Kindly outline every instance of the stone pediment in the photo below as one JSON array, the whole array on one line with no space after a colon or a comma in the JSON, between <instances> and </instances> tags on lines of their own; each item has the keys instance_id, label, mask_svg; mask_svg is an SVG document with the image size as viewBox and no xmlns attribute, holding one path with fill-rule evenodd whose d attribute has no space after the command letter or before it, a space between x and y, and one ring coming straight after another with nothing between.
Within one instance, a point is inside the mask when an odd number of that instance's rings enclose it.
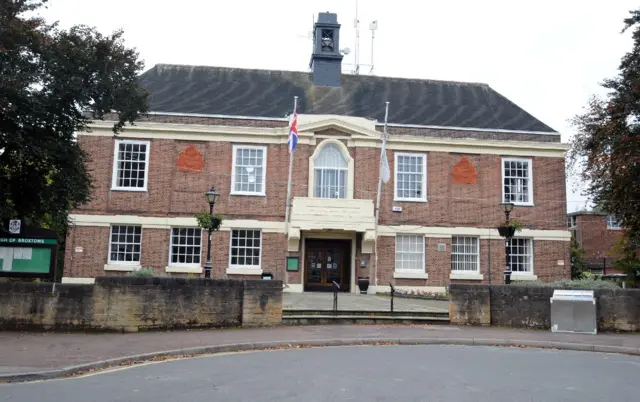
<instances>
[{"instance_id":1,"label":"stone pediment","mask_svg":"<svg viewBox=\"0 0 640 402\"><path fill-rule=\"evenodd\" d=\"M375 121L356 117L322 115L298 115L298 132L312 133L316 135L361 137L370 138L379 138L381 133L375 130Z\"/></svg>"}]
</instances>

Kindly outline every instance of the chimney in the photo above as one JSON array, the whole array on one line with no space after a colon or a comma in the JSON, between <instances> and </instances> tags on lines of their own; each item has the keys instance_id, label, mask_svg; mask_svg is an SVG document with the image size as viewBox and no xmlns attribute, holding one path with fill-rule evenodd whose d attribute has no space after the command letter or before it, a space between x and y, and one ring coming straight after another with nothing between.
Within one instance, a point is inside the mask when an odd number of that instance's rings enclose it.
<instances>
[{"instance_id":1,"label":"chimney","mask_svg":"<svg viewBox=\"0 0 640 402\"><path fill-rule=\"evenodd\" d=\"M339 35L340 25L337 21L337 14L328 12L324 13L319 13L317 21L314 25L313 42L313 52L311 57L310 66L312 73L312 85L319 86L340 87L341 83L341 64L343 56L341 55L339 45Z\"/></svg>"}]
</instances>

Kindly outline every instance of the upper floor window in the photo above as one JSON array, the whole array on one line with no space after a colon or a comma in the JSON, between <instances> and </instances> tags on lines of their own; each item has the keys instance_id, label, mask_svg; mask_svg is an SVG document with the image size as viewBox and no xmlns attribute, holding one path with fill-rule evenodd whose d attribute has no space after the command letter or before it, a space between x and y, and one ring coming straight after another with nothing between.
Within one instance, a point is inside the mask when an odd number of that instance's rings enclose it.
<instances>
[{"instance_id":1,"label":"upper floor window","mask_svg":"<svg viewBox=\"0 0 640 402\"><path fill-rule=\"evenodd\" d=\"M532 178L532 159L502 158L503 167L502 171L503 179L503 202L511 202L518 205L533 205Z\"/></svg>"},{"instance_id":2,"label":"upper floor window","mask_svg":"<svg viewBox=\"0 0 640 402\"><path fill-rule=\"evenodd\" d=\"M395 194L394 199L398 201L426 201L426 154L417 154L401 153L395 152Z\"/></svg>"},{"instance_id":3,"label":"upper floor window","mask_svg":"<svg viewBox=\"0 0 640 402\"><path fill-rule=\"evenodd\" d=\"M607 229L621 229L622 227L620 223L616 218L614 215L608 215L606 219L606 223Z\"/></svg>"},{"instance_id":4,"label":"upper floor window","mask_svg":"<svg viewBox=\"0 0 640 402\"><path fill-rule=\"evenodd\" d=\"M314 165L315 184L314 193L314 197L321 198L347 198L348 174L348 164L337 144L329 143L323 146L315 160Z\"/></svg>"},{"instance_id":5,"label":"upper floor window","mask_svg":"<svg viewBox=\"0 0 640 402\"><path fill-rule=\"evenodd\" d=\"M233 145L233 160L231 194L246 195L256 195L265 196L266 161L266 147L262 146L257 146Z\"/></svg>"},{"instance_id":6,"label":"upper floor window","mask_svg":"<svg viewBox=\"0 0 640 402\"><path fill-rule=\"evenodd\" d=\"M116 190L143 191L147 191L148 171L148 166L150 141L126 140L116 140L114 155L114 159L112 181L112 189Z\"/></svg>"}]
</instances>

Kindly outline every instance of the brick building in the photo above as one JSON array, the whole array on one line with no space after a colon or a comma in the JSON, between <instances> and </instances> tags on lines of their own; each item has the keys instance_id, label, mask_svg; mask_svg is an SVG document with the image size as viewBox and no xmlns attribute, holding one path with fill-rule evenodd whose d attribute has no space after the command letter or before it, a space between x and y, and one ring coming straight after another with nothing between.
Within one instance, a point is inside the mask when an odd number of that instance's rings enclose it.
<instances>
[{"instance_id":1,"label":"brick building","mask_svg":"<svg viewBox=\"0 0 640 402\"><path fill-rule=\"evenodd\" d=\"M206 253L207 235L196 228L195 213L209 209L204 194L212 184L222 194L214 209L226 216L220 231L213 234L213 277L256 277L266 271L287 283L289 291L324 289L336 280L344 291L357 291L357 278L368 277L371 291L387 289L390 282L401 288L425 291L442 291L451 282L502 283L505 257L504 243L495 229L505 218L498 205L505 199L517 204L512 216L524 225L511 245L514 280L552 280L569 277L569 232L566 226L564 153L568 147L560 142L560 135L485 84L341 74L337 15L323 12L316 23L310 72L271 71L197 66L156 65L141 76L141 83L151 90L149 115L114 138L108 121L94 123L91 132L78 134L78 142L88 154L94 189L92 200L73 213L68 237L64 281L89 283L95 276L119 274L145 267L166 275L202 275ZM298 144L293 157L292 201L289 221L285 218L289 160L287 140L294 96L298 96ZM387 150L391 180L382 186L379 219L375 215L385 102L390 101ZM298 270L286 270L286 257L299 257Z\"/></svg>"},{"instance_id":2,"label":"brick building","mask_svg":"<svg viewBox=\"0 0 640 402\"><path fill-rule=\"evenodd\" d=\"M575 237L577 245L585 250L585 260L586 266L592 273L607 275L619 275L621 272L613 268L614 257L609 253L618 240L625 232L614 216L603 213L592 211L579 211L568 214L568 225L569 229Z\"/></svg>"}]
</instances>

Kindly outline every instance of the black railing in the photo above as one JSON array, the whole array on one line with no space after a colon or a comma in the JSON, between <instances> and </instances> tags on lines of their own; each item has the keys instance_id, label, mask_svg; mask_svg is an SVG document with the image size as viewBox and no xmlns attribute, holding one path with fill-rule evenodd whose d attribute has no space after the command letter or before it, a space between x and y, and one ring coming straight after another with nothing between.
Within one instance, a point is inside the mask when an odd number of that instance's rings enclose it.
<instances>
[{"instance_id":1,"label":"black railing","mask_svg":"<svg viewBox=\"0 0 640 402\"><path fill-rule=\"evenodd\" d=\"M338 305L338 292L340 289L340 285L335 281L333 281L333 315L337 317Z\"/></svg>"},{"instance_id":2,"label":"black railing","mask_svg":"<svg viewBox=\"0 0 640 402\"><path fill-rule=\"evenodd\" d=\"M394 300L395 288L390 282L389 285L391 290L390 293L390 313L392 317L394 314Z\"/></svg>"}]
</instances>

